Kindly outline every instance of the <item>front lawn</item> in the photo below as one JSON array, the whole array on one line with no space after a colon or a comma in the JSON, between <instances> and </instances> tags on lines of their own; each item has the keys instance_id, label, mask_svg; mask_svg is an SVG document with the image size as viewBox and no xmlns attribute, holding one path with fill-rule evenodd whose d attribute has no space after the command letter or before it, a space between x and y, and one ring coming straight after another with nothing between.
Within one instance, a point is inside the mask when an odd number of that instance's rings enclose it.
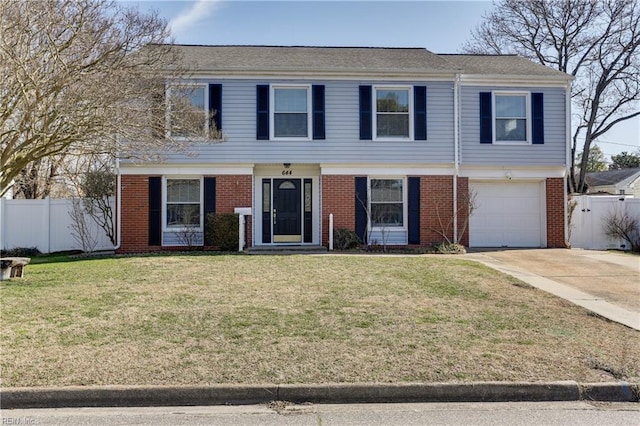
<instances>
[{"instance_id":1,"label":"front lawn","mask_svg":"<svg viewBox=\"0 0 640 426\"><path fill-rule=\"evenodd\" d=\"M474 262L442 256L248 256L174 255L83 260L28 265L25 278L0 283L1 311L1 386L134 385L163 384L376 382L511 381L574 380L583 382L640 379L640 333L606 320Z\"/></svg>"}]
</instances>

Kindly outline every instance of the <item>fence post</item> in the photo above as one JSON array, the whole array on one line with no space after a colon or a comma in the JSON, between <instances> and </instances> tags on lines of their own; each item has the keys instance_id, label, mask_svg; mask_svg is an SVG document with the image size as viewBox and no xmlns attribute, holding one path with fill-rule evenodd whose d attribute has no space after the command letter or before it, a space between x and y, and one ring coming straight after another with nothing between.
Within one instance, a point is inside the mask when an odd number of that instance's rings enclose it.
<instances>
[{"instance_id":1,"label":"fence post","mask_svg":"<svg viewBox=\"0 0 640 426\"><path fill-rule=\"evenodd\" d=\"M47 196L45 206L45 216L44 220L47 228L46 239L46 244L44 253L51 253L51 230L52 226L51 221L51 198Z\"/></svg>"}]
</instances>

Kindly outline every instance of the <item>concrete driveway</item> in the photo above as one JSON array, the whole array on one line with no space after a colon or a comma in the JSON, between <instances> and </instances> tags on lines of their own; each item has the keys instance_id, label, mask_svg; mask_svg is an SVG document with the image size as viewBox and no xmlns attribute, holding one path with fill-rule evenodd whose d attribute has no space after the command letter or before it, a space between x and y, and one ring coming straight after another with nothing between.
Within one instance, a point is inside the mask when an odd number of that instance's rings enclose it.
<instances>
[{"instance_id":1,"label":"concrete driveway","mask_svg":"<svg viewBox=\"0 0 640 426\"><path fill-rule=\"evenodd\" d=\"M530 284L564 298L606 317L634 328L640 329L640 256L615 252L574 249L498 249L473 252L465 256L514 276Z\"/></svg>"}]
</instances>

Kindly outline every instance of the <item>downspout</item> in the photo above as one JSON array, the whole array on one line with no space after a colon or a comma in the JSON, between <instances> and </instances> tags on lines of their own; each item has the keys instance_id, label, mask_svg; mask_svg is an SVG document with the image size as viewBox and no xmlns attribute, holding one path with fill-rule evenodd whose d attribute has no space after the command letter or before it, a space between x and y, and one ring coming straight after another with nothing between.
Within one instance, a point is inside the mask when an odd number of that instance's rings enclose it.
<instances>
[{"instance_id":1,"label":"downspout","mask_svg":"<svg viewBox=\"0 0 640 426\"><path fill-rule=\"evenodd\" d=\"M453 238L454 242L458 242L458 220L457 215L458 207L458 192L457 188L459 169L459 100L460 78L460 74L456 73L454 81L454 162L453 185Z\"/></svg>"},{"instance_id":2,"label":"downspout","mask_svg":"<svg viewBox=\"0 0 640 426\"><path fill-rule=\"evenodd\" d=\"M114 248L116 251L120 248L121 242L121 179L120 162L118 158L116 158L116 181L117 179L116 188L116 221L115 225L116 237L116 244Z\"/></svg>"}]
</instances>

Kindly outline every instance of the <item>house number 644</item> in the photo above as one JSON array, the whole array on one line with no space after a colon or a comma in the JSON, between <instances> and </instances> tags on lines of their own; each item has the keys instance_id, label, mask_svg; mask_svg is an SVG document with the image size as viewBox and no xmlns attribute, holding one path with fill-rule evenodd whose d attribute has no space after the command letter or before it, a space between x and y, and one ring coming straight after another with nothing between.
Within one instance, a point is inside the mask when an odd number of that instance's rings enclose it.
<instances>
[{"instance_id":1,"label":"house number 644","mask_svg":"<svg viewBox=\"0 0 640 426\"><path fill-rule=\"evenodd\" d=\"M292 175L292 170L282 170L282 175L285 176Z\"/></svg>"}]
</instances>

